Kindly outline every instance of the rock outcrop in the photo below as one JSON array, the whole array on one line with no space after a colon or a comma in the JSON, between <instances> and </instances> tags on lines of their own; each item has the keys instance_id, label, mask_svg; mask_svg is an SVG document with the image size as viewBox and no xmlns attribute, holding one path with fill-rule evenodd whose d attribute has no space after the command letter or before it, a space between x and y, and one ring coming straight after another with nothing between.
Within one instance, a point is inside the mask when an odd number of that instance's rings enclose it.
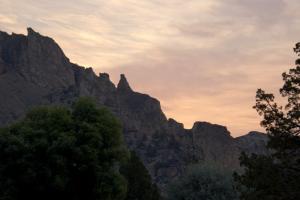
<instances>
[{"instance_id":1,"label":"rock outcrop","mask_svg":"<svg viewBox=\"0 0 300 200\"><path fill-rule=\"evenodd\" d=\"M258 132L252 131L254 132L251 132L246 135L239 137L235 138L236 144L239 148L241 151L258 154L267 154L270 152L265 148L261 148L263 145L264 147L268 140L268 139L265 134Z\"/></svg>"},{"instance_id":2,"label":"rock outcrop","mask_svg":"<svg viewBox=\"0 0 300 200\"><path fill-rule=\"evenodd\" d=\"M0 126L6 125L20 119L32 106L55 104L69 105L77 98L81 96L92 96L99 104L108 107L122 122L125 141L129 148L137 152L149 171L154 181L163 189L166 184L180 175L188 164L196 162L212 162L225 167L235 168L239 167L238 158L241 151L245 151L249 153L268 153L265 147L266 136L260 133L253 132L247 135L234 139L225 127L204 122L196 122L192 129L184 129L183 125L172 119L167 119L161 109L160 102L148 95L133 91L124 75L122 75L117 87L110 81L108 73L100 73L98 77L91 68L85 68L70 62L63 52L53 39L41 35L28 27L28 35L0 33Z\"/></svg>"}]
</instances>

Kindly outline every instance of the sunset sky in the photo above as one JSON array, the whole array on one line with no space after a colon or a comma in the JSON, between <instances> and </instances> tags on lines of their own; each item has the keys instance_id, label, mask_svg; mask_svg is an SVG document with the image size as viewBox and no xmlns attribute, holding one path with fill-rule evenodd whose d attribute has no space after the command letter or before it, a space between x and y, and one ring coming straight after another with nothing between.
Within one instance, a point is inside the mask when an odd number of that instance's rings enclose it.
<instances>
[{"instance_id":1,"label":"sunset sky","mask_svg":"<svg viewBox=\"0 0 300 200\"><path fill-rule=\"evenodd\" d=\"M255 103L255 93L258 87L275 93L282 84L281 73L292 67L296 57L292 50L294 44L300 40L300 0L88 0L0 0L0 30L9 32L26 33L26 27L30 27L44 35L50 36L57 41L71 61L87 67L92 67L96 73L103 72L110 73L112 81L117 84L120 74L124 72L133 89L140 92L148 94L160 100L163 110L167 116L185 124L185 128L190 128L194 121L206 121L227 126L233 136L243 135L252 130L264 130L259 127L260 118L252 107Z\"/></svg>"}]
</instances>

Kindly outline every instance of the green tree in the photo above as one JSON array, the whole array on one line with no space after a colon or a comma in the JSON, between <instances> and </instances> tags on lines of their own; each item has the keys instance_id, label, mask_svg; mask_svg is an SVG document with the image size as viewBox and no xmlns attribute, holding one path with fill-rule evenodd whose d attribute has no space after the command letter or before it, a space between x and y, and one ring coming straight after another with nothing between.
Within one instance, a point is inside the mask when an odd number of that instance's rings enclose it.
<instances>
[{"instance_id":1,"label":"green tree","mask_svg":"<svg viewBox=\"0 0 300 200\"><path fill-rule=\"evenodd\" d=\"M121 172L126 178L128 182L128 189L127 193L126 200L159 200L160 198L160 194L158 189L155 184L152 183L151 177L141 161L135 153L135 152L131 151L131 155L130 158L127 163L121 167Z\"/></svg>"},{"instance_id":2,"label":"green tree","mask_svg":"<svg viewBox=\"0 0 300 200\"><path fill-rule=\"evenodd\" d=\"M122 175L118 172L118 166L126 155L126 151L123 145L120 125L116 119L105 109L99 109L90 99L79 99L71 109L63 107L45 107L37 108L28 113L23 120L10 126L0 130L0 200L39 199L49 200L58 199L83 200L113 200L124 199L126 192L126 181Z\"/></svg>"},{"instance_id":3,"label":"green tree","mask_svg":"<svg viewBox=\"0 0 300 200\"><path fill-rule=\"evenodd\" d=\"M299 199L300 193L300 112L300 63L298 58L295 68L290 69L288 73L283 73L283 86L280 90L280 94L288 100L284 107L277 104L273 94L267 93L261 89L257 90L256 103L254 107L263 118L261 124L266 130L269 138L268 147L271 151L270 155L250 155L242 154L240 158L241 164L244 168L244 173L240 175L235 174L235 179L239 185L238 188L241 194L241 199L252 200L252 199L277 200L294 200ZM298 43L294 49L295 53L300 53L300 43Z\"/></svg>"},{"instance_id":4,"label":"green tree","mask_svg":"<svg viewBox=\"0 0 300 200\"><path fill-rule=\"evenodd\" d=\"M212 166L196 164L188 168L187 172L181 177L176 181L170 185L167 196L169 200L233 200L237 199L237 194L234 189L232 177L232 173L222 170Z\"/></svg>"}]
</instances>

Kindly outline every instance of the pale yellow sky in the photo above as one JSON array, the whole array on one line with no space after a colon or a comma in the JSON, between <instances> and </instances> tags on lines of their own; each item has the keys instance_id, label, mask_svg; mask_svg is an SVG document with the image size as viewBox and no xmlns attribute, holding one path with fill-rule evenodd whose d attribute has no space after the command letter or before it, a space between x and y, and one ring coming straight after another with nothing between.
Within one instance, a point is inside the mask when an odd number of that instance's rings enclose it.
<instances>
[{"instance_id":1,"label":"pale yellow sky","mask_svg":"<svg viewBox=\"0 0 300 200\"><path fill-rule=\"evenodd\" d=\"M54 38L60 45L68 57L74 62L87 67L93 67L95 72L109 72L112 79L116 84L121 73L125 73L132 86L136 91L147 93L161 101L162 107L167 116L184 123L186 128L190 128L194 121L207 121L227 126L233 136L243 135L252 130L262 130L259 125L260 118L252 107L255 102L255 93L257 88L262 88L275 93L281 85L281 73L293 66L295 56L292 51L294 43L300 41L300 2L295 0L162 0L53 0L0 0L0 29L9 32L25 33L28 26L43 34Z\"/></svg>"}]
</instances>

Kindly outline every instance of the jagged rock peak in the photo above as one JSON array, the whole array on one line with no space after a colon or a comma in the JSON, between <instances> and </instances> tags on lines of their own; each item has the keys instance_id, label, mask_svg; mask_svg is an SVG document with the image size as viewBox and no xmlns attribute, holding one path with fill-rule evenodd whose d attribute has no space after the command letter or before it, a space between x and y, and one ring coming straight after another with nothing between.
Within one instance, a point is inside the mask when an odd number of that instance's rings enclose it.
<instances>
[{"instance_id":1,"label":"jagged rock peak","mask_svg":"<svg viewBox=\"0 0 300 200\"><path fill-rule=\"evenodd\" d=\"M8 37L9 35L5 32L0 30L0 39L5 38L3 37Z\"/></svg>"},{"instance_id":2,"label":"jagged rock peak","mask_svg":"<svg viewBox=\"0 0 300 200\"><path fill-rule=\"evenodd\" d=\"M216 133L220 133L225 135L230 136L230 132L228 131L227 127L220 125L216 124L212 124L208 122L204 122L199 121L195 122L192 128L192 131L195 132L203 132Z\"/></svg>"},{"instance_id":3,"label":"jagged rock peak","mask_svg":"<svg viewBox=\"0 0 300 200\"><path fill-rule=\"evenodd\" d=\"M183 129L184 129L184 127L183 123L180 123L175 120L176 119L170 118L168 120L168 125L172 127L177 127Z\"/></svg>"},{"instance_id":4,"label":"jagged rock peak","mask_svg":"<svg viewBox=\"0 0 300 200\"><path fill-rule=\"evenodd\" d=\"M56 42L53 40L53 39L46 36L42 35L38 32L37 32L33 29L30 27L28 27L27 30L27 35L28 39L34 40L38 39L36 40L42 39L40 40L45 40L45 39L50 41L54 43Z\"/></svg>"},{"instance_id":5,"label":"jagged rock peak","mask_svg":"<svg viewBox=\"0 0 300 200\"><path fill-rule=\"evenodd\" d=\"M226 130L228 129L224 126L216 124L214 124L207 122L202 121L198 121L196 122L195 122L192 129L196 129L210 127L208 128L212 127Z\"/></svg>"},{"instance_id":6,"label":"jagged rock peak","mask_svg":"<svg viewBox=\"0 0 300 200\"><path fill-rule=\"evenodd\" d=\"M41 35L33 30L32 28L27 28L28 36L21 34L13 34L6 36L2 33L4 42L0 42L0 57L4 63L6 71L12 70L17 71L26 80L40 87L56 89L59 88L66 88L74 84L74 72L68 58L64 54L62 50L54 40L48 37ZM3 72L3 66L2 68L2 74ZM2 41L1 36L0 39Z\"/></svg>"},{"instance_id":7,"label":"jagged rock peak","mask_svg":"<svg viewBox=\"0 0 300 200\"><path fill-rule=\"evenodd\" d=\"M28 36L33 35L41 35L39 33L35 31L30 27L28 27L27 30L27 34Z\"/></svg>"},{"instance_id":8,"label":"jagged rock peak","mask_svg":"<svg viewBox=\"0 0 300 200\"><path fill-rule=\"evenodd\" d=\"M99 78L103 79L104 80L110 80L109 74L107 73L99 73Z\"/></svg>"},{"instance_id":9,"label":"jagged rock peak","mask_svg":"<svg viewBox=\"0 0 300 200\"><path fill-rule=\"evenodd\" d=\"M120 91L132 91L132 90L124 74L121 74L120 76L120 80L117 86L117 89Z\"/></svg>"}]
</instances>

